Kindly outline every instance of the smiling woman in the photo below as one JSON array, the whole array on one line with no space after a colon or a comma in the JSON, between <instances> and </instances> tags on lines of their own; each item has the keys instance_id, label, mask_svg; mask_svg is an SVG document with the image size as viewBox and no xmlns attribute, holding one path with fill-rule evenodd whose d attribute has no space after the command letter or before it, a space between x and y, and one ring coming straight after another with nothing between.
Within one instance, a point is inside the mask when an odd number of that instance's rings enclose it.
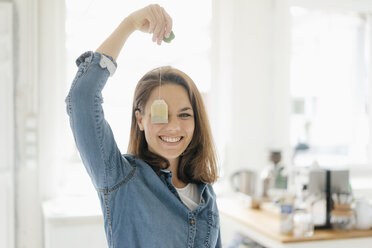
<instances>
[{"instance_id":1,"label":"smiling woman","mask_svg":"<svg viewBox=\"0 0 372 248\"><path fill-rule=\"evenodd\" d=\"M148 41L150 35L142 32L133 33L125 45L125 56L118 57L116 61L121 68L132 68L128 70L119 70L106 86L104 92L105 117L109 121L114 133L118 147L123 151L127 151L130 135L129 131L131 122L133 92L137 83L145 72L162 65L171 65L188 73L193 79L205 99L210 99L208 95L211 90L211 67L210 58L211 42L210 33L212 14L212 0L200 1L195 0L185 1L162 0L161 3L170 14L178 17L173 24L176 38L169 43L154 49L154 44ZM130 14L130 10L134 10L153 2L149 0L123 1L117 0L84 0L80 1L66 0L66 68L67 78L65 87L67 92L74 77L75 67L75 59L85 50L90 47L95 47L102 42L102 37L107 36L121 20L122 16ZM64 149L63 160L60 166L53 168L56 172L52 181L54 194L73 195L89 195L95 198L95 192L86 187L82 187L81 180L89 180L77 164L81 162L78 151L73 144L73 139L68 129L68 123L60 122L65 125L59 133L63 133L59 150ZM102 13L110 13L101 18ZM189 18L189 13L193 13L193 18ZM193 49L184 49L186 45Z\"/></svg>"},{"instance_id":2,"label":"smiling woman","mask_svg":"<svg viewBox=\"0 0 372 248\"><path fill-rule=\"evenodd\" d=\"M164 8L155 3L132 13L122 20L119 25L98 48L95 52L89 51L84 53L76 60L78 70L65 101L75 142L84 165L95 187L101 202L107 239L109 247L120 247L124 245L130 247L221 247L218 210L214 191L212 185L217 179L214 147L205 108L200 93L191 78L181 71L170 67L165 67L151 71L143 76L137 85L132 108L132 125L128 154L121 154L110 126L104 116L102 105L102 91L109 77L115 73L117 65L116 61L123 46L134 31L139 31L151 34L153 42L161 45L164 37L169 37L173 27L173 21ZM161 80L163 84L161 91L163 100L169 107L167 123L151 123L151 105L157 98Z\"/></svg>"}]
</instances>

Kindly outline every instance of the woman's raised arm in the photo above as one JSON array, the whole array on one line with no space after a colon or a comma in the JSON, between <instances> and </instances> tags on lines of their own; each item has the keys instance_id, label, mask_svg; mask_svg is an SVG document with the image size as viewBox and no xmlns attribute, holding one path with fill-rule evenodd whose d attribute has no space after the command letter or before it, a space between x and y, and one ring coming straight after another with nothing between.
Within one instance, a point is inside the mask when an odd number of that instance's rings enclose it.
<instances>
[{"instance_id":1,"label":"woman's raised arm","mask_svg":"<svg viewBox=\"0 0 372 248\"><path fill-rule=\"evenodd\" d=\"M136 30L138 30L147 33L153 34L152 41L160 45L164 37L168 38L172 30L172 20L163 8L156 4L153 4L141 9L134 12L124 19L120 24L108 38L97 48L96 52L106 54L112 57L116 61L117 57L118 57L121 50L130 34Z\"/></svg>"},{"instance_id":2,"label":"woman's raised arm","mask_svg":"<svg viewBox=\"0 0 372 248\"><path fill-rule=\"evenodd\" d=\"M116 60L122 48L130 34L136 30L151 33L153 34L153 41L155 41L160 45L164 36L166 37L171 31L172 25L172 21L166 12L158 5L151 5L134 12L124 19L111 35L106 39L98 49L94 52L89 51L81 55L76 62L79 68L71 86L69 93L65 100L67 112L70 118L70 125L82 160L96 188L104 192L108 190L121 182L126 181L132 174L133 169L122 154L117 146L113 133L109 124L104 117L102 91L109 77L113 75L116 69Z\"/></svg>"}]
</instances>

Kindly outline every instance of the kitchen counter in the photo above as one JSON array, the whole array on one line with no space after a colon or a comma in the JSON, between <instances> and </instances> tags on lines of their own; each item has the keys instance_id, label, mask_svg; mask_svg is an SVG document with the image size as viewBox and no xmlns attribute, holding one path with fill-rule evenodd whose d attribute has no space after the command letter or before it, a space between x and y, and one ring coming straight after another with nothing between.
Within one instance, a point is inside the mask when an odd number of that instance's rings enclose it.
<instances>
[{"instance_id":1,"label":"kitchen counter","mask_svg":"<svg viewBox=\"0 0 372 248\"><path fill-rule=\"evenodd\" d=\"M278 212L269 210L267 207L262 210L251 209L236 197L219 197L218 204L220 214L221 222L222 240L226 240L229 236L231 237L233 233L238 232L247 236L258 243L266 247L275 248L305 248L309 247L324 248L338 247L336 248L349 247L372 247L372 229L368 230L360 230L338 231L330 229L326 230L315 230L313 236L307 237L295 237L292 235L283 235L279 233L280 217Z\"/></svg>"}]
</instances>

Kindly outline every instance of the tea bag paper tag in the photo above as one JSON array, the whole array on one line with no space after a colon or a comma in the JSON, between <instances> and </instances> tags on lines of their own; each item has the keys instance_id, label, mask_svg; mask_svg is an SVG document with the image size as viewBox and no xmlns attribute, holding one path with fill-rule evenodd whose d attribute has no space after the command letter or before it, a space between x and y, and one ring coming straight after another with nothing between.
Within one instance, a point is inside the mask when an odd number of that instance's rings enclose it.
<instances>
[{"instance_id":1,"label":"tea bag paper tag","mask_svg":"<svg viewBox=\"0 0 372 248\"><path fill-rule=\"evenodd\" d=\"M153 124L158 123L168 123L168 106L167 104L164 100L160 99L159 100L155 100L151 106L151 119Z\"/></svg>"}]
</instances>

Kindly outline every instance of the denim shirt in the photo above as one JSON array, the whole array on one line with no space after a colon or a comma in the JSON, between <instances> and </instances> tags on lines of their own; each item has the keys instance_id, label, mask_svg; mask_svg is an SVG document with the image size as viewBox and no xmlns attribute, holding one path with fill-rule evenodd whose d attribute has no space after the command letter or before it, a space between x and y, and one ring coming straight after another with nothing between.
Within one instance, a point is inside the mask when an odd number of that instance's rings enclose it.
<instances>
[{"instance_id":1,"label":"denim shirt","mask_svg":"<svg viewBox=\"0 0 372 248\"><path fill-rule=\"evenodd\" d=\"M200 195L200 201L198 207L192 211L183 204L172 182L172 173L168 170L161 170L159 177L146 162L129 154L121 154L114 139L112 131L104 116L102 105L103 100L101 92L108 78L115 71L117 64L111 57L100 53L90 51L83 54L76 60L78 70L68 95L65 100L75 141L84 165L98 193L104 218L106 237L110 248L135 247L168 247L175 248L186 247L190 248L215 247L221 247L219 217L216 202L216 196L210 184L198 184Z\"/></svg>"}]
</instances>

